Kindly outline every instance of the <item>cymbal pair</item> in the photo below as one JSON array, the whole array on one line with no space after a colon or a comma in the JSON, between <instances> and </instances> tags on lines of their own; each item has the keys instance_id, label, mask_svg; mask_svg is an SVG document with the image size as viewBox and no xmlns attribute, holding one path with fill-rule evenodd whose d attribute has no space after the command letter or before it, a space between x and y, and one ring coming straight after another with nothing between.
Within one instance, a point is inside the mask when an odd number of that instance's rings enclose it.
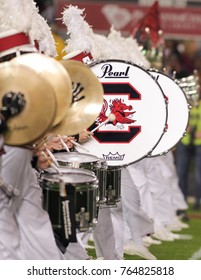
<instances>
[{"instance_id":1,"label":"cymbal pair","mask_svg":"<svg viewBox=\"0 0 201 280\"><path fill-rule=\"evenodd\" d=\"M46 133L72 135L80 132L90 126L96 119L102 107L103 97L103 89L101 84L90 68L80 62L70 60L62 61L58 61L54 59L38 53L32 53L19 56L9 61L0 64L0 98L8 91L20 92L23 93L26 101L25 107L20 114L8 120L8 129L4 136L5 144L13 146L21 146L36 142L43 137Z\"/></svg>"}]
</instances>

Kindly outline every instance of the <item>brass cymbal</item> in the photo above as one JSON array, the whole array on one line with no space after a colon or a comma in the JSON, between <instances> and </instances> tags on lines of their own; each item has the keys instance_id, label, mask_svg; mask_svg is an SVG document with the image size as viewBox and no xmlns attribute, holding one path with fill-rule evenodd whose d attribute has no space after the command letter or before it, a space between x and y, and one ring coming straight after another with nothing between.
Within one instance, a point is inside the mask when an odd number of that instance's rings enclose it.
<instances>
[{"instance_id":1,"label":"brass cymbal","mask_svg":"<svg viewBox=\"0 0 201 280\"><path fill-rule=\"evenodd\" d=\"M56 103L54 90L48 82L32 69L29 68L23 65L16 65L9 62L5 62L0 64L0 100L4 95L4 94L10 91L17 92L21 92L24 96L26 102L25 106L20 114L10 118L7 123L8 129L4 135L4 140L5 144L13 146L20 146L29 144L36 141L43 136L52 125L53 121L55 117L56 109ZM0 103L0 107L2 106Z\"/></svg>"},{"instance_id":2,"label":"brass cymbal","mask_svg":"<svg viewBox=\"0 0 201 280\"><path fill-rule=\"evenodd\" d=\"M52 128L51 132L55 134L72 135L79 133L87 128L92 125L98 116L102 108L103 100L104 93L102 85L98 79L89 67L82 63L78 61L70 60L63 60L59 62L64 66L66 70L69 74L72 82L73 100L72 104L68 110L67 114L60 124Z\"/></svg>"},{"instance_id":3,"label":"brass cymbal","mask_svg":"<svg viewBox=\"0 0 201 280\"><path fill-rule=\"evenodd\" d=\"M72 85L69 74L59 62L55 59L47 56L40 53L28 53L30 54L25 54L12 59L12 63L21 64L26 66L36 71L40 76L44 78L50 83L53 88L56 95L56 113L55 118L52 125L57 125L65 116L70 105L72 100Z\"/></svg>"}]
</instances>

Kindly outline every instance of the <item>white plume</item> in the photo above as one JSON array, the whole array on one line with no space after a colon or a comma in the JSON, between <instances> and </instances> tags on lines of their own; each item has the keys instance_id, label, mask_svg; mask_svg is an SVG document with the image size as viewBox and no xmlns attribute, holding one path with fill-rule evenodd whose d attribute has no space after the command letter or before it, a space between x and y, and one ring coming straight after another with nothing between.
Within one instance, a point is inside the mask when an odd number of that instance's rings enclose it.
<instances>
[{"instance_id":1,"label":"white plume","mask_svg":"<svg viewBox=\"0 0 201 280\"><path fill-rule=\"evenodd\" d=\"M39 14L34 13L32 20L32 24L31 28L29 32L29 37L30 35L31 40L35 41L36 40L38 42L39 46L39 51L44 53L44 54L49 56L56 57L57 56L56 45L54 38L52 34L51 29L44 18Z\"/></svg>"},{"instance_id":2,"label":"white plume","mask_svg":"<svg viewBox=\"0 0 201 280\"><path fill-rule=\"evenodd\" d=\"M91 53L94 59L107 59L113 57L111 58L116 58L115 52L115 49L111 42L108 40L106 36L98 34L95 34L94 37L94 42L92 46Z\"/></svg>"},{"instance_id":3,"label":"white plume","mask_svg":"<svg viewBox=\"0 0 201 280\"><path fill-rule=\"evenodd\" d=\"M67 29L67 37L68 35L67 44L65 51L68 53L75 51L90 52L94 38L93 30L85 20L83 13L85 11L77 8L79 7L70 5L69 7L64 10L62 14L63 16L63 23L66 25Z\"/></svg>"},{"instance_id":4,"label":"white plume","mask_svg":"<svg viewBox=\"0 0 201 280\"><path fill-rule=\"evenodd\" d=\"M98 59L121 59L126 61L130 61L146 68L150 68L150 64L148 60L144 57L140 50L136 40L131 37L123 37L120 31L116 31L112 26L110 32L108 36L97 34L94 33L92 28L85 20L85 16L83 16L84 9L82 10L75 6L70 5L64 10L63 15L63 22L67 28L67 34L68 38L66 41L67 47L66 45L65 51L68 53L79 51L83 51L90 52L95 60Z\"/></svg>"},{"instance_id":5,"label":"white plume","mask_svg":"<svg viewBox=\"0 0 201 280\"><path fill-rule=\"evenodd\" d=\"M32 18L34 12L32 8L30 5L32 1L20 0L22 1L16 0L0 0L0 32L15 30L18 32L22 32L27 33L31 26Z\"/></svg>"},{"instance_id":6,"label":"white plume","mask_svg":"<svg viewBox=\"0 0 201 280\"><path fill-rule=\"evenodd\" d=\"M116 58L125 60L130 61L146 68L150 68L150 63L145 57L140 50L139 46L136 40L130 36L128 37L123 37L120 31L116 31L113 27L111 27L110 32L108 36L108 40L113 44L111 45L115 45L116 52L115 53L117 57Z\"/></svg>"},{"instance_id":7,"label":"white plume","mask_svg":"<svg viewBox=\"0 0 201 280\"><path fill-rule=\"evenodd\" d=\"M56 48L54 39L51 32L50 28L44 18L40 15L37 6L36 8L36 3L32 0L0 0L0 33L7 31L11 31L22 32L29 35L32 44L34 45L34 41L37 40L39 45L39 50L50 56L56 56Z\"/></svg>"}]
</instances>

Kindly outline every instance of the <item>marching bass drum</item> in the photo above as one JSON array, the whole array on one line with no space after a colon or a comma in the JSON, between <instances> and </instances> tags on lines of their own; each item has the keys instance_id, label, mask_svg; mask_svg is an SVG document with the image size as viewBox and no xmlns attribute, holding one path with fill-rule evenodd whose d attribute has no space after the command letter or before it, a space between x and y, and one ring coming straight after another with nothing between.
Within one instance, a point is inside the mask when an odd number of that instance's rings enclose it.
<instances>
[{"instance_id":1,"label":"marching bass drum","mask_svg":"<svg viewBox=\"0 0 201 280\"><path fill-rule=\"evenodd\" d=\"M165 132L167 117L167 105L165 97L161 88L155 79L143 68L131 62L111 59L112 60L103 60L92 62L89 66L101 82L104 89L104 99L102 109L96 121L92 126L88 128L88 132L96 129L90 139L82 145L93 155L105 159L109 167L125 166L140 160L148 155L156 146ZM115 120L106 122L111 114L115 116Z\"/></svg>"},{"instance_id":2,"label":"marching bass drum","mask_svg":"<svg viewBox=\"0 0 201 280\"><path fill-rule=\"evenodd\" d=\"M152 76L157 80L161 87L167 99L168 103L168 110L167 129L160 141L151 153L150 156L156 156L165 154L174 147L177 143L185 134L187 127L189 119L189 114L190 108L185 94L181 88L172 78L168 76L164 73L156 70L149 70Z\"/></svg>"}]
</instances>

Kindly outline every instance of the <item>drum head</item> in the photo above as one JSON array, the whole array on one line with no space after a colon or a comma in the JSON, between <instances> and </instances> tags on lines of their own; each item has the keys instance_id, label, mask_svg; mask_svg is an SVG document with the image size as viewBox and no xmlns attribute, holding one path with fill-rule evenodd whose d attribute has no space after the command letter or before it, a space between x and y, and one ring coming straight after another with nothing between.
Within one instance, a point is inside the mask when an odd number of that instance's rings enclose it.
<instances>
[{"instance_id":1,"label":"drum head","mask_svg":"<svg viewBox=\"0 0 201 280\"><path fill-rule=\"evenodd\" d=\"M167 129L157 146L154 149L151 154L151 156L156 156L164 154L171 150L184 135L188 124L189 116L189 107L187 99L183 91L175 81L171 78L165 74L154 70L150 70L151 75L157 80L161 87L168 101L168 110Z\"/></svg>"},{"instance_id":2,"label":"drum head","mask_svg":"<svg viewBox=\"0 0 201 280\"><path fill-rule=\"evenodd\" d=\"M108 166L121 166L133 163L148 155L158 143L162 136L166 127L167 115L167 106L165 98L160 86L150 74L139 66L132 63L119 60L101 60L93 63L89 65L102 84L104 89L104 100L102 109L96 121L88 130L91 131L107 119L109 114L114 114L116 118L114 122L108 122L95 131L92 137L82 145L92 154L107 161Z\"/></svg>"},{"instance_id":3,"label":"drum head","mask_svg":"<svg viewBox=\"0 0 201 280\"><path fill-rule=\"evenodd\" d=\"M54 153L55 158L60 162L66 163L70 162L69 163L73 162L76 163L88 163L97 162L99 160L96 156L88 154L83 153L71 152L57 152L59 153Z\"/></svg>"},{"instance_id":4,"label":"drum head","mask_svg":"<svg viewBox=\"0 0 201 280\"><path fill-rule=\"evenodd\" d=\"M42 179L49 182L58 184L58 189L59 187L59 183L61 180L65 182L65 184L71 184L75 186L75 187L79 189L86 190L94 189L98 188L98 181L96 176L94 172L87 170L76 168L60 167L59 170L62 175L55 173L55 169L51 168L46 169L44 174L42 175Z\"/></svg>"}]
</instances>

